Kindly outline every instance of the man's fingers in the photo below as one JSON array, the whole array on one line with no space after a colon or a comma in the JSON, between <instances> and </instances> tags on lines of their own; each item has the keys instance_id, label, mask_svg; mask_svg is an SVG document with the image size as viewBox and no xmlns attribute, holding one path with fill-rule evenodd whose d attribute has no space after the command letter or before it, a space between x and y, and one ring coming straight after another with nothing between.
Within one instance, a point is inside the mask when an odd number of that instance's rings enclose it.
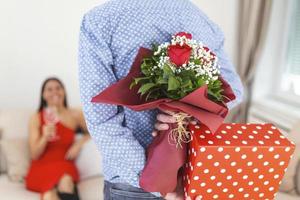
<instances>
[{"instance_id":1,"label":"man's fingers","mask_svg":"<svg viewBox=\"0 0 300 200\"><path fill-rule=\"evenodd\" d=\"M200 195L196 197L195 200L202 200L202 196ZM188 200L192 200L190 196L189 196L185 199Z\"/></svg>"},{"instance_id":2,"label":"man's fingers","mask_svg":"<svg viewBox=\"0 0 300 200\"><path fill-rule=\"evenodd\" d=\"M176 200L184 200L183 196L178 196L177 195Z\"/></svg>"},{"instance_id":3,"label":"man's fingers","mask_svg":"<svg viewBox=\"0 0 300 200\"><path fill-rule=\"evenodd\" d=\"M175 200L176 198L176 193L172 192L174 193L167 193L167 195L165 197L166 200Z\"/></svg>"},{"instance_id":4,"label":"man's fingers","mask_svg":"<svg viewBox=\"0 0 300 200\"><path fill-rule=\"evenodd\" d=\"M176 121L176 120L173 116L165 114L158 114L157 116L157 120L163 123L175 123Z\"/></svg>"},{"instance_id":5,"label":"man's fingers","mask_svg":"<svg viewBox=\"0 0 300 200\"><path fill-rule=\"evenodd\" d=\"M197 124L197 121L195 120L193 120L189 122L192 124L195 125Z\"/></svg>"},{"instance_id":6,"label":"man's fingers","mask_svg":"<svg viewBox=\"0 0 300 200\"><path fill-rule=\"evenodd\" d=\"M169 128L168 124L156 123L155 125L155 129L159 131L162 131L170 129Z\"/></svg>"},{"instance_id":7,"label":"man's fingers","mask_svg":"<svg viewBox=\"0 0 300 200\"><path fill-rule=\"evenodd\" d=\"M176 113L176 112L168 110L159 109L161 113L164 113L168 115L172 115Z\"/></svg>"}]
</instances>

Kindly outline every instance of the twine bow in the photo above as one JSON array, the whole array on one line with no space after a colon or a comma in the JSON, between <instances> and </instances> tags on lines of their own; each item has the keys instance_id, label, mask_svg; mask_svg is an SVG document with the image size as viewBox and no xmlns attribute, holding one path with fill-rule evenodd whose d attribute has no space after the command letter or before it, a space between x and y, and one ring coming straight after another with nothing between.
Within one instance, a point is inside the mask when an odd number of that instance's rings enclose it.
<instances>
[{"instance_id":1,"label":"twine bow","mask_svg":"<svg viewBox=\"0 0 300 200\"><path fill-rule=\"evenodd\" d=\"M182 149L182 143L188 143L191 141L192 137L191 133L192 132L188 131L187 127L192 116L182 112L177 112L177 113L169 111L164 111L168 114L174 117L176 121L177 127L171 130L168 136L169 143L172 144L175 142L177 149L179 145Z\"/></svg>"}]
</instances>

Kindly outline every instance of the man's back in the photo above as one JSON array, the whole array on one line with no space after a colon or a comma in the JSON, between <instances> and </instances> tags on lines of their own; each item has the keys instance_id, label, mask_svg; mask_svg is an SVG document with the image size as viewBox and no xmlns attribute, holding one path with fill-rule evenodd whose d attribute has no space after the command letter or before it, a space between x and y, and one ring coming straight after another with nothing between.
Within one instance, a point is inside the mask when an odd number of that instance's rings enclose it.
<instances>
[{"instance_id":1,"label":"man's back","mask_svg":"<svg viewBox=\"0 0 300 200\"><path fill-rule=\"evenodd\" d=\"M170 40L172 34L180 31L184 31L192 33L194 39L201 41L213 50L219 47L223 39L223 35L220 29L214 24L193 4L188 0L111 0L105 4L95 8L87 14L87 15L95 26L103 24L98 30L104 33L104 37L111 49L115 68L118 79L122 77L126 76L139 47L142 46L150 48L153 43L162 43Z\"/></svg>"},{"instance_id":2,"label":"man's back","mask_svg":"<svg viewBox=\"0 0 300 200\"><path fill-rule=\"evenodd\" d=\"M90 102L91 98L113 83L126 76L140 47L151 48L152 43L163 43L169 41L174 33L183 31L192 33L194 39L201 41L216 53L219 58L222 76L231 84L237 97L235 104L241 100L242 94L241 83L223 49L223 34L218 27L207 18L197 7L187 0L112 0L96 8L86 14L83 20L81 28L79 59L79 72L81 97L89 131L97 145L103 155L104 173L106 180L113 182L125 182L138 187L138 177L145 164L145 149L152 141L151 131L155 122L156 111L137 112L124 108L99 104L95 105Z\"/></svg>"}]
</instances>

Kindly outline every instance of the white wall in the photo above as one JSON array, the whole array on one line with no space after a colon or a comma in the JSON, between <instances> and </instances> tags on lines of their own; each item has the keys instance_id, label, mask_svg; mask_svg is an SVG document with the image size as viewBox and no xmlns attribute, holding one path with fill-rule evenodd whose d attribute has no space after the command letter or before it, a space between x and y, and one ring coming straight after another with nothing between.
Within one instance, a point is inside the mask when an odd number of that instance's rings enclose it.
<instances>
[{"instance_id":1,"label":"white wall","mask_svg":"<svg viewBox=\"0 0 300 200\"><path fill-rule=\"evenodd\" d=\"M6 1L2 0L0 9L0 109L18 107L23 107L36 108L38 104L41 83L47 77L51 75L55 75L62 79L66 86L68 95L68 100L72 106L76 106L80 105L77 76L77 50L79 25L83 14L89 9L105 1L105 0L31 0L25 1L13 0ZM236 44L237 4L238 0L221 0L192 0L199 6L224 30L227 39L225 46L230 57L235 61L236 57Z\"/></svg>"}]
</instances>

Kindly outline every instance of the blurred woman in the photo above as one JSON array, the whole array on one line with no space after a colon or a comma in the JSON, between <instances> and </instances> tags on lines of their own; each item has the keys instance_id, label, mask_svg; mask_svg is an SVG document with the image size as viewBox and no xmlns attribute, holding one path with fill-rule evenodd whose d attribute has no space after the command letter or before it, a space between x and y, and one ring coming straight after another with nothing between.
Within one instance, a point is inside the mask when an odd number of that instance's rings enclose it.
<instances>
[{"instance_id":1,"label":"blurred woman","mask_svg":"<svg viewBox=\"0 0 300 200\"><path fill-rule=\"evenodd\" d=\"M90 137L88 133L82 111L69 108L67 104L66 92L63 83L58 79L53 77L45 80L42 86L41 90L40 105L38 111L32 115L29 124L29 143L31 159L32 159L30 168L26 177L26 188L31 191L40 192L42 200L79 200L76 184L79 180L79 174L74 162L74 159L78 156L82 146ZM75 132L79 128L86 134L79 140L75 141Z\"/></svg>"}]
</instances>

